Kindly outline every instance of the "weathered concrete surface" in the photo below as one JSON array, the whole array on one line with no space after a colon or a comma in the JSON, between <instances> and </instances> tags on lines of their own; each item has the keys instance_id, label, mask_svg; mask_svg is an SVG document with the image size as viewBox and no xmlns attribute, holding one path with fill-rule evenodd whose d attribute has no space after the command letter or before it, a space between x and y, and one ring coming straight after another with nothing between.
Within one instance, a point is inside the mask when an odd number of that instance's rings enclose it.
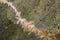
<instances>
[{"instance_id":1,"label":"weathered concrete surface","mask_svg":"<svg viewBox=\"0 0 60 40\"><path fill-rule=\"evenodd\" d=\"M35 22L35 25L39 27L40 29L40 27L44 27L49 31L47 32L51 32L52 29L58 26L59 23L60 25L60 0L12 0L13 4L15 5L18 11L21 11L22 15L21 13L22 17L23 17L27 19L28 21L32 21L31 20ZM39 40L34 34L33 36L33 32L31 35L27 35L27 33L25 33L24 34L23 29L20 28L22 27L15 24L16 23L15 16L15 15L12 9L5 4L0 4L0 40ZM60 38L60 35L59 36ZM59 40L60 40L60 39L59 38ZM11 0L10 0L10 1L11 1Z\"/></svg>"}]
</instances>

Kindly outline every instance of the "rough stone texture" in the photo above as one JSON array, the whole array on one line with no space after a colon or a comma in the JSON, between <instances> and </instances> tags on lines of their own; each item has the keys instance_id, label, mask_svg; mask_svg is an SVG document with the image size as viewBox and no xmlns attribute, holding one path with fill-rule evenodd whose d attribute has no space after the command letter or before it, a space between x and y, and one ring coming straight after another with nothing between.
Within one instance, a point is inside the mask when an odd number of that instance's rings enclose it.
<instances>
[{"instance_id":1,"label":"rough stone texture","mask_svg":"<svg viewBox=\"0 0 60 40\"><path fill-rule=\"evenodd\" d=\"M14 2L13 3L16 7L18 11L21 11L22 15L21 13L22 17L26 18L28 21L32 21L31 20L35 22L35 25L39 28L44 27L49 31L47 32L51 32L52 29L58 26L59 23L60 25L60 0L9 0L10 2ZM10 7L7 6L9 5L4 4L0 4L0 40L39 40L39 38L38 37L33 34L35 33L30 34L32 35L27 35L27 33L24 33L23 30L20 25L16 25L15 22L16 24L15 15L13 11ZM59 37L60 37L60 35L56 36ZM58 40L60 40L59 38Z\"/></svg>"}]
</instances>

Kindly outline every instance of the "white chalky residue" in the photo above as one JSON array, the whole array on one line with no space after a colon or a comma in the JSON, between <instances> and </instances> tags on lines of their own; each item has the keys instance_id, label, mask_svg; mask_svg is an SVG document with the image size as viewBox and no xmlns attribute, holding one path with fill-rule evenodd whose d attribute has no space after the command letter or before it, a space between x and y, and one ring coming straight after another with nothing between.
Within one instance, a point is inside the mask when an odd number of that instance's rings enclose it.
<instances>
[{"instance_id":1,"label":"white chalky residue","mask_svg":"<svg viewBox=\"0 0 60 40\"><path fill-rule=\"evenodd\" d=\"M24 18L19 18L17 22L17 24L21 23L23 26L23 23L27 20Z\"/></svg>"},{"instance_id":2,"label":"white chalky residue","mask_svg":"<svg viewBox=\"0 0 60 40\"><path fill-rule=\"evenodd\" d=\"M8 2L9 1L4 2L5 0L4 1L0 0L0 2L6 3L6 4L12 8L16 15L16 17L15 17L17 20L17 24L21 24L22 25L22 29L23 27L25 31L26 29L29 33L27 34L29 35L33 32L37 34L42 38L46 36L42 35L40 36L41 31L38 29L36 27L33 23L34 22L28 21L24 18L21 17L21 12L18 12L17 8L12 4L14 3ZM43 31L42 30L42 32L43 32Z\"/></svg>"},{"instance_id":3,"label":"white chalky residue","mask_svg":"<svg viewBox=\"0 0 60 40\"><path fill-rule=\"evenodd\" d=\"M10 7L14 9L12 10L14 10L16 14L20 14L19 13L16 8L17 7L13 6L13 3L9 2L7 2L8 6L10 6Z\"/></svg>"},{"instance_id":4,"label":"white chalky residue","mask_svg":"<svg viewBox=\"0 0 60 40\"><path fill-rule=\"evenodd\" d=\"M14 3L8 2L7 1L8 6L9 6L13 9L16 14L17 24L21 23L19 22L23 23L25 19L23 19L20 17L21 13L22 12L18 12L16 8L13 4Z\"/></svg>"}]
</instances>

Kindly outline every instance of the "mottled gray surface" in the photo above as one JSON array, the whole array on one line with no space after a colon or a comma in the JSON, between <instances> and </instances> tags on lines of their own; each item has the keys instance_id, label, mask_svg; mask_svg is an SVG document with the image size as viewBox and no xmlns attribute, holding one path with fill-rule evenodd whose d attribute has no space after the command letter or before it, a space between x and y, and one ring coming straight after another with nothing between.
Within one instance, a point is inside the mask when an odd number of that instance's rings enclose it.
<instances>
[{"instance_id":1,"label":"mottled gray surface","mask_svg":"<svg viewBox=\"0 0 60 40\"><path fill-rule=\"evenodd\" d=\"M45 27L48 31L49 33L53 28L57 27L58 24L60 24L60 0L11 0L13 1L9 0L11 3L12 1L15 7L16 5L17 10L20 11L21 11L22 15L21 13L22 17L23 17L27 19L29 21L34 21L36 26L38 26L40 28L41 27ZM16 24L15 15L13 11L10 7L7 6L9 5L4 4L0 4L0 40L38 40L40 39L36 36L35 35L33 32L31 35L27 35L27 33L24 33L23 30L20 25L16 25L15 22ZM60 37L60 35L58 36L56 37ZM59 38L59 40L60 40L60 39Z\"/></svg>"}]
</instances>

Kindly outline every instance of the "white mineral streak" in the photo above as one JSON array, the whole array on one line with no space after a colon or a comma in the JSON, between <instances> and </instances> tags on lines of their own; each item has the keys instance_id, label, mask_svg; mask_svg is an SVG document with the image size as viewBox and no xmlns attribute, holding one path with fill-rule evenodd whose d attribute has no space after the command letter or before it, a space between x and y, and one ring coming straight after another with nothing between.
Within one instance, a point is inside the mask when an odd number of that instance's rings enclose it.
<instances>
[{"instance_id":1,"label":"white mineral streak","mask_svg":"<svg viewBox=\"0 0 60 40\"><path fill-rule=\"evenodd\" d=\"M5 3L12 8L16 15L16 19L18 20L17 23L18 24L21 22L22 25L25 20L26 22L26 19L25 18L21 18L20 14L21 16L21 12L18 12L17 8L12 4L14 3L9 2L6 0L0 0L0 3L6 4Z\"/></svg>"},{"instance_id":2,"label":"white mineral streak","mask_svg":"<svg viewBox=\"0 0 60 40\"><path fill-rule=\"evenodd\" d=\"M27 28L30 30L27 31L29 31L34 27L36 26L31 23L33 22L28 22L27 21L26 19L21 17L21 12L18 12L17 8L12 4L14 3L9 2L6 0L0 0L0 2L5 3L12 8L16 15L17 23L17 24L21 23L23 26L26 22L27 22L28 25L31 26ZM31 29L29 29L29 28L30 28Z\"/></svg>"},{"instance_id":3,"label":"white mineral streak","mask_svg":"<svg viewBox=\"0 0 60 40\"><path fill-rule=\"evenodd\" d=\"M7 3L14 11L16 15L16 19L17 19L17 24L19 24L20 23L22 25L22 28L26 29L25 28L28 28L28 31L29 33L28 33L30 35L32 33L34 28L36 29L35 25L34 24L32 24L32 22L29 22L26 19L21 17L21 12L18 12L17 8L11 2L7 2ZM41 33L38 31L38 33ZM26 25L25 25L26 24ZM40 35L40 34L39 35Z\"/></svg>"},{"instance_id":4,"label":"white mineral streak","mask_svg":"<svg viewBox=\"0 0 60 40\"><path fill-rule=\"evenodd\" d=\"M26 19L21 17L21 12L18 12L17 8L12 4L14 3L9 2L6 0L0 0L0 2L5 3L12 8L16 15L17 23L18 25L20 23L22 25L22 29L23 28L29 32L28 34L30 35L32 32L39 34L40 37L40 30L38 30L32 22L28 22Z\"/></svg>"},{"instance_id":5,"label":"white mineral streak","mask_svg":"<svg viewBox=\"0 0 60 40\"><path fill-rule=\"evenodd\" d=\"M23 24L23 22L27 19L21 18L20 14L21 16L21 12L18 12L18 11L14 5L12 4L14 3L8 2L7 1L8 6L9 6L13 9L16 14L16 19L18 20L17 23L18 25L19 23Z\"/></svg>"}]
</instances>

